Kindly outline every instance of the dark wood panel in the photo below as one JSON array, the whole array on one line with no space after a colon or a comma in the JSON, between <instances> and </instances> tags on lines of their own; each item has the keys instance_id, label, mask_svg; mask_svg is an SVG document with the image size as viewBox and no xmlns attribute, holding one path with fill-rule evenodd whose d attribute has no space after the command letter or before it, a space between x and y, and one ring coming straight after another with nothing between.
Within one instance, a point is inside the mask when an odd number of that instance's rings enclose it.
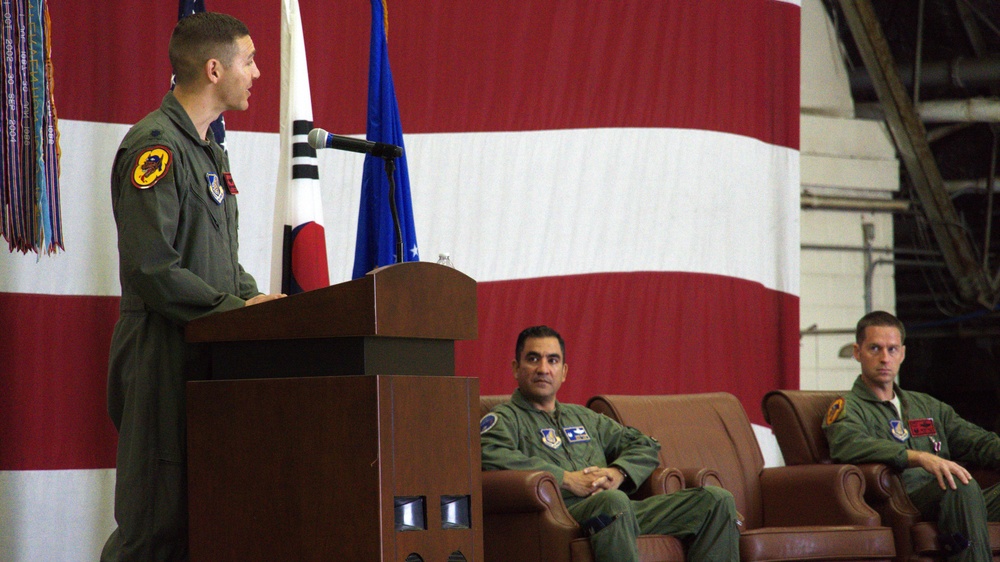
<instances>
[{"instance_id":1,"label":"dark wood panel","mask_svg":"<svg viewBox=\"0 0 1000 562\"><path fill-rule=\"evenodd\" d=\"M300 378L202 381L188 383L190 533L192 561L337 560L403 561L412 552L427 560L444 560L458 550L469 560L482 560L482 523L478 421L478 380L464 377L402 376L346 376ZM423 496L426 503L426 531L396 531L393 504L395 496ZM441 523L441 496L464 495L470 496L470 529L443 529Z\"/></svg>"},{"instance_id":2,"label":"dark wood panel","mask_svg":"<svg viewBox=\"0 0 1000 562\"><path fill-rule=\"evenodd\" d=\"M454 375L454 341L440 340L382 337L345 337L324 339L275 340L266 343L251 341L217 342L212 345L212 379L286 378L297 377L362 375L405 375L446 376Z\"/></svg>"},{"instance_id":3,"label":"dark wood panel","mask_svg":"<svg viewBox=\"0 0 1000 562\"><path fill-rule=\"evenodd\" d=\"M329 378L191 382L188 393L190 532L192 560L285 560L294 551L296 560L329 560L332 552L342 553L345 560L379 560L378 411L374 377ZM375 540L355 540L351 538L375 536Z\"/></svg>"}]
</instances>

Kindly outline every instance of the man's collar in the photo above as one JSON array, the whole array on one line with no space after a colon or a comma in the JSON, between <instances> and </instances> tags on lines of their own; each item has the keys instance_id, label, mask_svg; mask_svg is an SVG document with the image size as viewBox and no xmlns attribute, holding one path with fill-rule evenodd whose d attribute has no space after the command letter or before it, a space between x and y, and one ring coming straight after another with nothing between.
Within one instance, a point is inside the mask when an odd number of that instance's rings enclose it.
<instances>
[{"instance_id":1,"label":"man's collar","mask_svg":"<svg viewBox=\"0 0 1000 562\"><path fill-rule=\"evenodd\" d=\"M536 408L534 404L525 398L520 391L520 389L515 389L511 397L511 403L522 409L537 412L544 412ZM559 402L556 400L555 407L556 412L559 408Z\"/></svg>"},{"instance_id":2,"label":"man's collar","mask_svg":"<svg viewBox=\"0 0 1000 562\"><path fill-rule=\"evenodd\" d=\"M201 144L211 143L213 137L208 140L201 139L188 113L174 95L172 91L168 91L165 95L161 104L161 110L187 135L193 140ZM213 133L210 126L206 134L212 137Z\"/></svg>"},{"instance_id":3,"label":"man's collar","mask_svg":"<svg viewBox=\"0 0 1000 562\"><path fill-rule=\"evenodd\" d=\"M859 375L856 380L853 386L853 392L866 401L875 402L882 402L884 401L877 397L864 381L862 375ZM893 385L893 391L895 396L903 400L900 387L894 380Z\"/></svg>"}]
</instances>

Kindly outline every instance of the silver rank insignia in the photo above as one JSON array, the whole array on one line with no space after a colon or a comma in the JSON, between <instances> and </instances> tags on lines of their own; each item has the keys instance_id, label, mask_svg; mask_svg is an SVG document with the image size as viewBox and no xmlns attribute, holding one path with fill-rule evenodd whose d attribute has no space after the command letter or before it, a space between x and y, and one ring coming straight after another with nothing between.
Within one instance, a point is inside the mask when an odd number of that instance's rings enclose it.
<instances>
[{"instance_id":1,"label":"silver rank insignia","mask_svg":"<svg viewBox=\"0 0 1000 562\"><path fill-rule=\"evenodd\" d=\"M220 182L217 174L213 173L206 173L206 178L209 192L212 198L216 203L221 205L225 197L225 192Z\"/></svg>"},{"instance_id":2,"label":"silver rank insignia","mask_svg":"<svg viewBox=\"0 0 1000 562\"><path fill-rule=\"evenodd\" d=\"M562 441L555 429L550 428L540 429L543 444L552 449L557 449L562 446Z\"/></svg>"},{"instance_id":3,"label":"silver rank insignia","mask_svg":"<svg viewBox=\"0 0 1000 562\"><path fill-rule=\"evenodd\" d=\"M563 430L566 436L568 443L572 443L589 442L591 439L584 426L576 426L574 427L564 427Z\"/></svg>"},{"instance_id":4,"label":"silver rank insignia","mask_svg":"<svg viewBox=\"0 0 1000 562\"><path fill-rule=\"evenodd\" d=\"M892 436L897 440L901 442L905 442L909 437L909 432L903 423L899 420L891 420L890 424Z\"/></svg>"}]
</instances>

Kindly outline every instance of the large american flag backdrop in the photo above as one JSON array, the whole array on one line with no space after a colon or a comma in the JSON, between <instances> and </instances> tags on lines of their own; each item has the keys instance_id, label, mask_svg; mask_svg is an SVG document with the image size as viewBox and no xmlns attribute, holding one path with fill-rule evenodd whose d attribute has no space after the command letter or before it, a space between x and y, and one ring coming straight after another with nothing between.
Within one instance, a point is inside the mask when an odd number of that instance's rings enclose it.
<instances>
[{"instance_id":1,"label":"large american flag backdrop","mask_svg":"<svg viewBox=\"0 0 1000 562\"><path fill-rule=\"evenodd\" d=\"M738 396L753 421L761 422L759 402L769 388L798 388L799 102L799 5L777 0L463 2L456 0L389 0L388 47L407 149L417 237L425 260L447 251L458 268L479 282L479 340L457 344L457 373L480 378L482 394L509 393L515 385L510 369L515 335L528 324L547 323L565 335L570 372L559 398L578 403L597 393L653 394L728 391ZM109 531L116 435L106 413L105 388L108 347L118 305L117 254L108 183L114 151L128 127L157 106L171 77L165 49L178 13L176 1L123 0L93 9L87 2L50 3L56 104L60 119L65 252L52 256L0 254L0 560L91 560ZM209 1L208 9L233 14L249 24L262 76L253 87L249 111L226 114L227 141L241 204L241 261L266 289L271 278L274 202L279 153L280 2ZM316 125L340 134L364 134L366 113L370 16L368 1L300 0ZM331 283L351 279L363 157L325 150L319 156Z\"/></svg>"}]
</instances>

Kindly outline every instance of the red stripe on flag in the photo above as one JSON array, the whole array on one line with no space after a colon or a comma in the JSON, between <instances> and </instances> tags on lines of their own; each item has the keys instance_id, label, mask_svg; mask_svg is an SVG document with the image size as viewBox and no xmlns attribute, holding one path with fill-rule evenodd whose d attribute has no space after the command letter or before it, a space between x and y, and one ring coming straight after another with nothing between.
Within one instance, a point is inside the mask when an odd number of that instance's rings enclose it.
<instances>
[{"instance_id":1,"label":"red stripe on flag","mask_svg":"<svg viewBox=\"0 0 1000 562\"><path fill-rule=\"evenodd\" d=\"M798 388L798 298L745 280L716 275L670 272L640 272L636 273L607 273L480 283L478 287L479 340L456 344L456 374L480 377L480 394L509 394L517 386L511 368L517 334L529 325L546 324L560 332L566 341L566 363L571 367L559 396L562 401L582 404L593 395L604 393L650 395L726 391L738 396L753 423L764 423L759 404L767 391L779 388Z\"/></svg>"},{"instance_id":2,"label":"red stripe on flag","mask_svg":"<svg viewBox=\"0 0 1000 562\"><path fill-rule=\"evenodd\" d=\"M602 127L677 127L729 132L792 148L798 148L800 6L773 0L714 0L654 2L583 2L569 0L469 3L440 0L394 0L389 6L392 24L388 42L399 106L407 133L543 130ZM176 16L166 7L130 0L93 10L86 3L60 2L51 4L57 99L61 118L131 124L156 107L170 77L165 47ZM344 135L365 131L369 14L352 3L309 2L300 6L310 67L324 69L310 78L315 123ZM228 129L278 132L279 78L279 5L266 9L237 0L213 0L211 9L235 15L247 23L256 46L262 77L255 84L248 111L226 114ZM136 79L121 81L112 74L118 68L138 68Z\"/></svg>"},{"instance_id":3,"label":"red stripe on flag","mask_svg":"<svg viewBox=\"0 0 1000 562\"><path fill-rule=\"evenodd\" d=\"M119 298L113 297L40 295L17 293L0 293L0 326L5 327L0 342L0 432L3 442L0 458L0 470L36 470L114 468L118 436L107 412L106 386L110 339L118 314Z\"/></svg>"}]
</instances>

